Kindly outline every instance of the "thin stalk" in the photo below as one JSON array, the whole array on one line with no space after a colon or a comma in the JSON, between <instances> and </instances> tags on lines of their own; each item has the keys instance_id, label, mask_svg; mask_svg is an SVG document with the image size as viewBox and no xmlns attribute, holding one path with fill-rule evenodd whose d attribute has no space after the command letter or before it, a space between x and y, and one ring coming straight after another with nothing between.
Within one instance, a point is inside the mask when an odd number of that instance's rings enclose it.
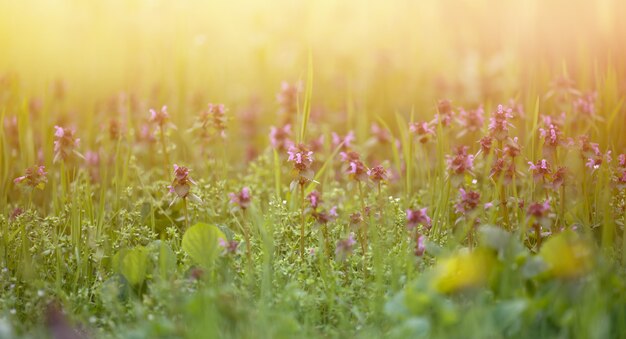
<instances>
[{"instance_id":1,"label":"thin stalk","mask_svg":"<svg viewBox=\"0 0 626 339\"><path fill-rule=\"evenodd\" d=\"M330 240L328 232L328 228L326 223L322 223L322 231L324 239L324 246L327 258L328 257L329 259L331 257L331 253Z\"/></svg>"},{"instance_id":2,"label":"thin stalk","mask_svg":"<svg viewBox=\"0 0 626 339\"><path fill-rule=\"evenodd\" d=\"M305 189L303 184L300 185L301 199L301 217L300 238L300 254L302 259L304 259L304 255L305 229L305 208L306 204L305 197Z\"/></svg>"},{"instance_id":3,"label":"thin stalk","mask_svg":"<svg viewBox=\"0 0 626 339\"><path fill-rule=\"evenodd\" d=\"M251 246L251 242L250 233L248 228L248 224L246 222L245 214L245 210L242 210L242 227L246 244L246 255L250 272L252 272L253 262L252 263Z\"/></svg>"},{"instance_id":4,"label":"thin stalk","mask_svg":"<svg viewBox=\"0 0 626 339\"><path fill-rule=\"evenodd\" d=\"M162 125L159 126L160 130L160 141L164 158L165 164L164 169L165 167L166 178L167 176L167 169L169 168L170 164L169 156L167 150L167 148L165 140L165 130Z\"/></svg>"},{"instance_id":5,"label":"thin stalk","mask_svg":"<svg viewBox=\"0 0 626 339\"><path fill-rule=\"evenodd\" d=\"M188 206L186 198L183 198L183 205L185 220L185 229L188 229L189 227L189 217Z\"/></svg>"},{"instance_id":6,"label":"thin stalk","mask_svg":"<svg viewBox=\"0 0 626 339\"><path fill-rule=\"evenodd\" d=\"M364 196L361 182L357 180L357 183L359 195L361 206L361 210L363 214L363 221L364 219L363 225L363 229L359 229L359 240L361 244L363 255L365 255L367 246L368 236L367 238L368 226L368 222L365 221L366 208Z\"/></svg>"}]
</instances>

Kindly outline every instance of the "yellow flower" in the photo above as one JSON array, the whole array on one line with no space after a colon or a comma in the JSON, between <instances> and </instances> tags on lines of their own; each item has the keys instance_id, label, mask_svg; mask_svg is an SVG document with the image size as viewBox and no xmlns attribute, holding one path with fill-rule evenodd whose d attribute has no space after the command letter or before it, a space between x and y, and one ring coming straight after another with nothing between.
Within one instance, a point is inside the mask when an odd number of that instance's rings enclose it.
<instances>
[{"instance_id":1,"label":"yellow flower","mask_svg":"<svg viewBox=\"0 0 626 339\"><path fill-rule=\"evenodd\" d=\"M588 243L586 242L577 234L573 232L566 231L552 237L545 242L541 249L539 254L544 261L548 266L547 274L554 277L563 278L574 278L585 274L591 270L592 266L592 250Z\"/></svg>"},{"instance_id":2,"label":"yellow flower","mask_svg":"<svg viewBox=\"0 0 626 339\"><path fill-rule=\"evenodd\" d=\"M496 261L494 255L486 249L478 249L472 252L466 251L462 251L451 257L440 261L435 268L435 275L431 282L431 286L436 290L442 293L449 293L473 287L478 287L486 285L493 271Z\"/></svg>"}]
</instances>

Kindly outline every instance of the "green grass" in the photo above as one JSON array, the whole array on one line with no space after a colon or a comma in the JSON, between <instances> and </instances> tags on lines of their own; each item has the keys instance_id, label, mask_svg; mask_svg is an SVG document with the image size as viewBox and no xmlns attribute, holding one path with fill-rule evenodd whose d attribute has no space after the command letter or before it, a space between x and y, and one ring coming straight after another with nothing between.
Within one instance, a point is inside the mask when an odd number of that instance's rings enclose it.
<instances>
[{"instance_id":1,"label":"green grass","mask_svg":"<svg viewBox=\"0 0 626 339\"><path fill-rule=\"evenodd\" d=\"M619 48L605 42L619 41L620 31L606 7L619 14L620 4L588 5L598 12L576 22L578 37L562 34L572 23L553 28L533 10L543 8L539 2L517 2L495 17L489 5L450 5L434 3L348 4L355 12L343 20L331 34L318 22L343 8L325 0L316 5L252 6L247 12L230 5L165 5L149 9L139 0L121 7L152 31L131 31L131 22L118 22L115 4L82 8L86 18L102 19L84 30L85 52L108 57L96 67L77 55L60 57L56 42L65 39L64 25L51 25L55 17L82 24L72 5L58 6L42 24L50 30L51 46L27 45L40 35L20 20L7 20L22 7L7 4L0 25L0 40L15 48L0 63L0 104L0 338L62 338L65 329L97 338L346 338L469 338L531 337L620 338L626 334L626 176L618 156L626 151L625 70ZM273 149L268 137L270 126L282 127L290 122L293 142L316 146L309 180L290 185L300 175L284 149ZM481 150L480 137L497 135L487 127L499 104L509 105L510 98L523 105L524 114L511 118L507 138L494 140L490 151ZM352 175L341 153L355 151L367 169L382 164L389 173L383 182ZM55 162L55 125L72 128L81 142L66 158ZM35 165L46 165L46 186L35 187L13 181ZM461 123L460 107L470 110L483 105L485 119L473 132ZM560 126L559 145L552 149L540 132L548 115ZM303 87L283 107L275 100L283 79ZM172 128L150 121L149 109L167 104ZM454 172L456 147L467 146L474 165ZM205 115L207 102L226 104L224 136L216 115ZM409 126L424 121L436 132L423 144ZM545 158L551 164L550 175L535 179L528 166ZM573 103L595 90L594 113L579 112ZM426 208L432 227L422 220L412 229L406 211ZM232 203L230 195L246 187L251 191L250 205ZM451 99L454 113L448 126L442 119L440 99ZM568 169L562 188L548 187L558 166ZM174 176L173 164L187 167L195 185ZM461 201L459 188L481 194L476 202ZM581 148L581 135L598 144L599 154ZM369 129L374 122L391 136L382 142ZM48 57L41 67L27 57L39 50ZM517 136L520 154L502 155ZM61 75L66 82L49 80L59 58ZM322 197L315 209L306 197L317 190ZM355 141L333 141L333 132L342 137L352 131ZM243 33L271 26L269 36ZM497 160L504 160L503 174L492 174ZM169 184L197 195L169 193ZM37 11L21 14L32 21L43 18ZM106 40L133 32L123 43ZM468 34L459 34L449 22L464 26ZM553 81L561 77L572 81L558 87ZM457 211L459 203L471 204L465 213ZM501 25L496 33L486 17ZM119 125L119 134L111 133L112 121ZM201 15L214 9L212 20ZM21 40L7 33L21 31ZM202 40L204 31L217 32ZM278 47L291 40L295 46ZM597 167L585 165L598 159ZM236 249L221 246L238 243Z\"/></svg>"}]
</instances>

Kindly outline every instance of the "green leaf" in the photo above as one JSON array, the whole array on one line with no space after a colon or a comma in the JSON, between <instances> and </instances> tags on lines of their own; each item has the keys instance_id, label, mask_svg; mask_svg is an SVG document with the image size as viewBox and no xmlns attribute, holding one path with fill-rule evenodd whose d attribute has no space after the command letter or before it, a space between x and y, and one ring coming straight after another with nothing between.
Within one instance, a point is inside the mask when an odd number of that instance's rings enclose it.
<instances>
[{"instance_id":1,"label":"green leaf","mask_svg":"<svg viewBox=\"0 0 626 339\"><path fill-rule=\"evenodd\" d=\"M485 246L499 251L503 251L510 243L511 234L504 230L498 227L489 225L482 225L479 230L481 243Z\"/></svg>"},{"instance_id":2,"label":"green leaf","mask_svg":"<svg viewBox=\"0 0 626 339\"><path fill-rule=\"evenodd\" d=\"M493 316L497 325L503 333L508 334L505 336L515 336L518 332L520 330L524 313L528 307L528 303L522 299L513 299L515 300L505 301L497 304L493 311Z\"/></svg>"},{"instance_id":3,"label":"green leaf","mask_svg":"<svg viewBox=\"0 0 626 339\"><path fill-rule=\"evenodd\" d=\"M188 229L183 236L182 243L182 248L195 262L204 267L210 267L219 252L219 239L227 240L225 236L217 226L211 225L204 223L197 223Z\"/></svg>"},{"instance_id":4,"label":"green leaf","mask_svg":"<svg viewBox=\"0 0 626 339\"><path fill-rule=\"evenodd\" d=\"M177 262L176 255L168 244L160 240L156 240L148 245L148 249L152 260L152 267L159 273L161 277L166 277L170 273L175 271L177 267Z\"/></svg>"},{"instance_id":5,"label":"green leaf","mask_svg":"<svg viewBox=\"0 0 626 339\"><path fill-rule=\"evenodd\" d=\"M140 285L146 278L148 266L148 251L142 246L137 246L124 255L120 262L120 272L127 280L132 285Z\"/></svg>"}]
</instances>

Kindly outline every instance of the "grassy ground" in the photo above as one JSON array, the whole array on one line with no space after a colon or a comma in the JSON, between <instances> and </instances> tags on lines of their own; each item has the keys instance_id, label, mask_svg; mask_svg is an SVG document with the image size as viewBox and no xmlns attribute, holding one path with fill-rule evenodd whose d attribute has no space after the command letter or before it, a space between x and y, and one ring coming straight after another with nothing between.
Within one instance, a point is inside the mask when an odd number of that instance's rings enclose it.
<instances>
[{"instance_id":1,"label":"grassy ground","mask_svg":"<svg viewBox=\"0 0 626 339\"><path fill-rule=\"evenodd\" d=\"M389 2L240 2L219 5L205 2L115 1L87 5L64 1L0 4L0 46L8 47L0 58L0 301L0 337L117 337L130 338L297 337L623 337L626 333L626 228L625 66L620 2L565 2L513 1L501 4L459 1Z\"/></svg>"}]
</instances>

